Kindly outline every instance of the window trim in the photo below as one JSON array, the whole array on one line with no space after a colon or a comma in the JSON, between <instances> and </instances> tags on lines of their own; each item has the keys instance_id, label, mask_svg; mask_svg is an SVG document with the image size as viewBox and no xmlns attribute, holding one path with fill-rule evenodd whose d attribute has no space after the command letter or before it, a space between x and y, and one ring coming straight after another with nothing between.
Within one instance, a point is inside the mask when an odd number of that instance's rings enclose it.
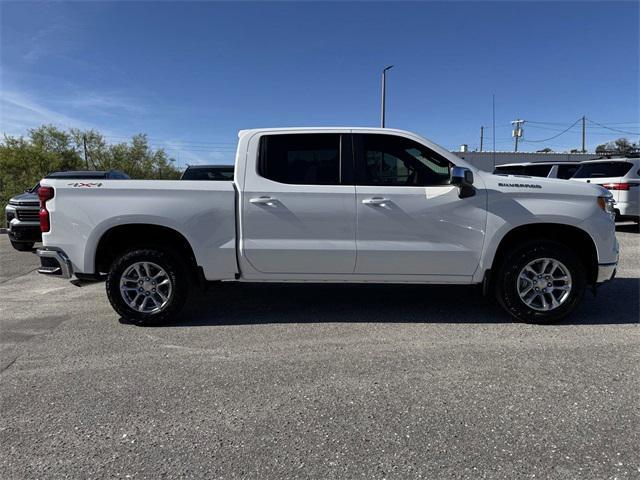
<instances>
[{"instance_id":1,"label":"window trim","mask_svg":"<svg viewBox=\"0 0 640 480\"><path fill-rule=\"evenodd\" d=\"M425 185L388 185L367 183L366 175L366 158L364 148L364 144L365 136L386 136L400 139L417 144L424 149L430 152L433 156L446 162L450 165L450 170L456 165L444 156L434 150L412 138L390 133L353 133L352 137L354 161L354 181L356 186L376 187L385 188L387 187L400 188L404 187L409 188L418 188L448 186L450 185L450 177L448 183Z\"/></svg>"}]
</instances>

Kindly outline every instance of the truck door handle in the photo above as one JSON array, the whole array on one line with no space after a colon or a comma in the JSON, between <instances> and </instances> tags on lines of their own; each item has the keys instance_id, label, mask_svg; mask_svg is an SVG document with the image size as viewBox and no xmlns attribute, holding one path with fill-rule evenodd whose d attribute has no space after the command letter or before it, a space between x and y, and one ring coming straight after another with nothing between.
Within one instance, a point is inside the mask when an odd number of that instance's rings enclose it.
<instances>
[{"instance_id":1,"label":"truck door handle","mask_svg":"<svg viewBox=\"0 0 640 480\"><path fill-rule=\"evenodd\" d=\"M385 206L385 204L389 202L389 200L385 198L379 197L372 197L374 198L370 198L362 200L362 203L366 205L381 206Z\"/></svg>"},{"instance_id":2,"label":"truck door handle","mask_svg":"<svg viewBox=\"0 0 640 480\"><path fill-rule=\"evenodd\" d=\"M269 206L273 206L275 204L276 198L268 197L269 196L264 196L262 197L252 198L249 200L251 204L265 204Z\"/></svg>"}]
</instances>

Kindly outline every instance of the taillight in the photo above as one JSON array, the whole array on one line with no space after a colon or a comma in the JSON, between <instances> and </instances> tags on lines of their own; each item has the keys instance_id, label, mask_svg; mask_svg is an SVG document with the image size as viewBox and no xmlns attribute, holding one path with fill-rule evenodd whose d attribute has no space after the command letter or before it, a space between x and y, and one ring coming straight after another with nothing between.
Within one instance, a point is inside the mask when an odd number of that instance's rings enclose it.
<instances>
[{"instance_id":1,"label":"taillight","mask_svg":"<svg viewBox=\"0 0 640 480\"><path fill-rule=\"evenodd\" d=\"M40 186L38 191L38 195L40 202L39 219L41 232L50 232L50 219L48 210L46 208L46 202L54 197L54 191L53 187L45 186Z\"/></svg>"},{"instance_id":2,"label":"taillight","mask_svg":"<svg viewBox=\"0 0 640 480\"><path fill-rule=\"evenodd\" d=\"M609 190L625 190L625 191L630 189L630 184L628 183L607 183L602 185L603 187L608 189Z\"/></svg>"}]
</instances>

